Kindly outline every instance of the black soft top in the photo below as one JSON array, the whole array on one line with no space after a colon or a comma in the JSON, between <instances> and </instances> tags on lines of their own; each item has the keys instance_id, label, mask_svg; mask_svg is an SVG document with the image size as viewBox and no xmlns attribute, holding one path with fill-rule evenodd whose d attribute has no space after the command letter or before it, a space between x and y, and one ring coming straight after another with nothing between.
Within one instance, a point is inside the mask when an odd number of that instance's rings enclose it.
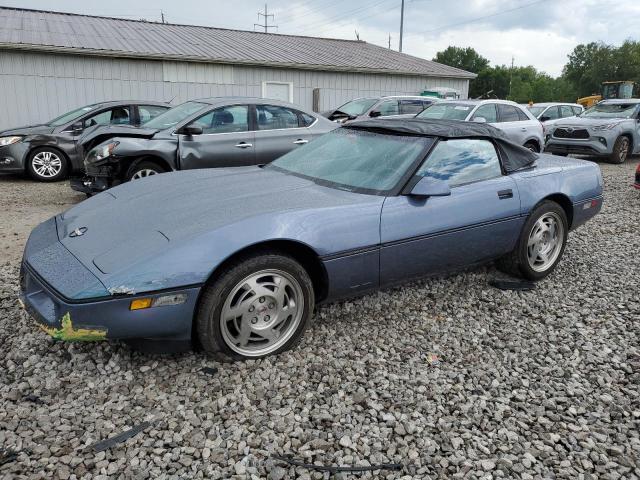
<instances>
[{"instance_id":1,"label":"black soft top","mask_svg":"<svg viewBox=\"0 0 640 480\"><path fill-rule=\"evenodd\" d=\"M532 165L538 158L538 154L527 149L511 141L502 130L485 123L469 122L454 120L440 120L417 118L405 118L401 119L379 119L356 121L350 123L341 128L362 129L390 134L438 137L443 138L468 138L475 137L490 138L498 144L503 153L503 166L507 172L512 172Z\"/></svg>"}]
</instances>

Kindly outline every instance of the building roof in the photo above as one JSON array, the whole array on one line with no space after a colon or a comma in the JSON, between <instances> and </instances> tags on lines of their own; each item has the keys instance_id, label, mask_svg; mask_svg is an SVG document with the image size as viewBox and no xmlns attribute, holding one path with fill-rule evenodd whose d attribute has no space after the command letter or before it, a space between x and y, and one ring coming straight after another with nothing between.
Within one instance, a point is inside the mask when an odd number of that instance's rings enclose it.
<instances>
[{"instance_id":1,"label":"building roof","mask_svg":"<svg viewBox=\"0 0 640 480\"><path fill-rule=\"evenodd\" d=\"M275 34L197 26L158 23L154 22L5 7L0 7L0 48L22 49L108 56L157 59L296 68L331 71L367 72L472 79L476 74L360 41Z\"/></svg>"}]
</instances>

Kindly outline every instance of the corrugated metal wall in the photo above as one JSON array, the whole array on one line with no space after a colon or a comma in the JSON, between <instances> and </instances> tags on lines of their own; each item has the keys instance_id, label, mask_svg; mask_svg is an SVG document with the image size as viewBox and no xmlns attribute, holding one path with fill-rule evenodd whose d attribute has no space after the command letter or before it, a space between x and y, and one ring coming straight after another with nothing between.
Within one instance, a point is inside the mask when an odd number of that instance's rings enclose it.
<instances>
[{"instance_id":1,"label":"corrugated metal wall","mask_svg":"<svg viewBox=\"0 0 640 480\"><path fill-rule=\"evenodd\" d=\"M310 109L312 104L312 92L314 88L321 88L320 109L324 110L337 106L355 97L386 94L416 94L429 87L450 87L459 90L464 99L468 94L468 80L411 76L331 72L162 61L123 59L15 51L0 51L0 129L45 121L76 107L104 100L131 99L170 101L175 104L194 98L235 95L262 96L262 81L292 82L293 86L293 101Z\"/></svg>"}]
</instances>

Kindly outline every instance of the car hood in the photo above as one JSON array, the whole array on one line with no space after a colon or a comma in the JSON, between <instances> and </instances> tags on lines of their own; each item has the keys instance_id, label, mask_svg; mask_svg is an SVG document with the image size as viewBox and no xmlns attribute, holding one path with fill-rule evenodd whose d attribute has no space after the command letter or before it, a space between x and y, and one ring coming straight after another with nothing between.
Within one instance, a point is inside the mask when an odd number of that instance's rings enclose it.
<instances>
[{"instance_id":1,"label":"car hood","mask_svg":"<svg viewBox=\"0 0 640 480\"><path fill-rule=\"evenodd\" d=\"M269 168L251 167L193 170L163 174L127 183L102 193L83 202L57 217L58 236L63 245L87 267L96 267L102 275L116 272L144 258L185 243L216 230L225 230L225 235L240 235L247 229L258 230L268 224L271 231L277 230L283 214L312 209L332 209L337 215L341 206L372 204L382 205L383 197L359 194L320 186L310 181ZM239 223L238 231L230 228Z\"/></svg>"},{"instance_id":2,"label":"car hood","mask_svg":"<svg viewBox=\"0 0 640 480\"><path fill-rule=\"evenodd\" d=\"M0 136L23 135L28 135L49 134L53 132L54 129L55 128L47 125L32 125L6 130L0 132Z\"/></svg>"},{"instance_id":3,"label":"car hood","mask_svg":"<svg viewBox=\"0 0 640 480\"><path fill-rule=\"evenodd\" d=\"M576 117L570 117L560 120L556 120L553 127L559 127L563 128L568 127L589 127L603 125L621 123L629 119L613 118L598 118Z\"/></svg>"},{"instance_id":4,"label":"car hood","mask_svg":"<svg viewBox=\"0 0 640 480\"><path fill-rule=\"evenodd\" d=\"M117 137L126 137L151 138L160 130L156 129L150 129L128 125L110 125L106 126L96 126L87 128L77 143L86 151L99 144L109 139Z\"/></svg>"}]
</instances>

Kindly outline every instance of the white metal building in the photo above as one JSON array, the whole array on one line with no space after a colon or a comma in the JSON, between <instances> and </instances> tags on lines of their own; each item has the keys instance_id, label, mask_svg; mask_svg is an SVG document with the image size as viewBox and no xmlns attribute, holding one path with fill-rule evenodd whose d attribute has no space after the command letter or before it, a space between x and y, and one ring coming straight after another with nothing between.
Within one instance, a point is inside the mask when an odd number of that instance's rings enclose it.
<instances>
[{"instance_id":1,"label":"white metal building","mask_svg":"<svg viewBox=\"0 0 640 480\"><path fill-rule=\"evenodd\" d=\"M0 7L0 129L44 121L79 106L105 100L130 99L171 101L175 104L194 98L216 96L258 96L288 100L306 107L327 110L354 98L371 95L416 94L434 87L455 88L464 99L468 94L468 85L474 74L364 42L233 30L197 26L179 25L62 13ZM318 89L314 106L314 89Z\"/></svg>"}]
</instances>

